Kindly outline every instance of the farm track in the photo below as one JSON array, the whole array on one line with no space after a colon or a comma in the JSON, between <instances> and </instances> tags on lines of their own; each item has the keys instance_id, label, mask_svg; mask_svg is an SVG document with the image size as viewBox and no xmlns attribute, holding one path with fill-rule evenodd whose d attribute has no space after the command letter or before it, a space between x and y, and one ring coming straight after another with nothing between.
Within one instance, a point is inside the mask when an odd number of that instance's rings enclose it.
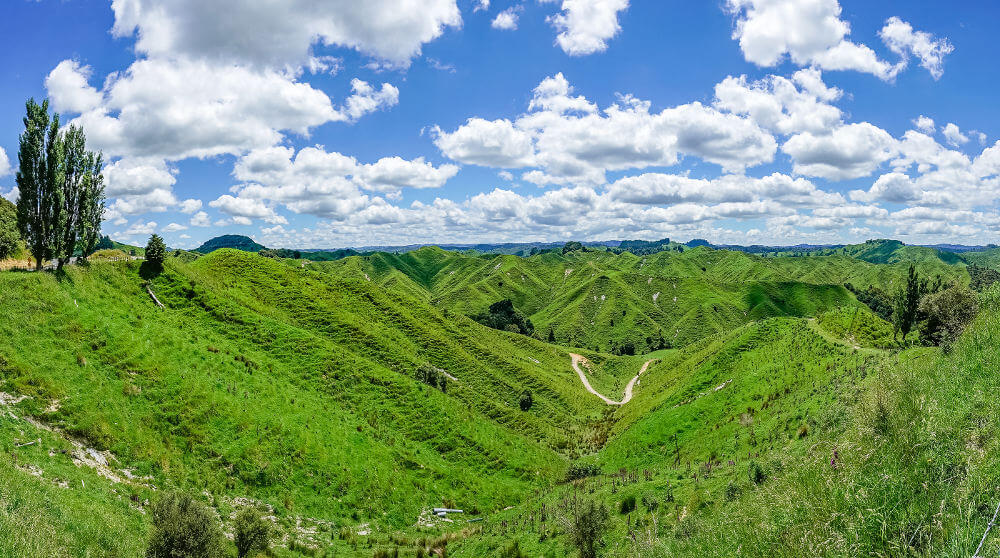
<instances>
[{"instance_id":1,"label":"farm track","mask_svg":"<svg viewBox=\"0 0 1000 558\"><path fill-rule=\"evenodd\" d=\"M614 401L596 391L591 385L580 365L580 364L589 365L589 361L581 355L570 353L572 365L587 391L601 399L609 405L614 405L619 406L627 404L633 398L633 389L638 382L641 376L656 359L650 360L645 362L637 375L630 380L625 389L622 401Z\"/></svg>"}]
</instances>

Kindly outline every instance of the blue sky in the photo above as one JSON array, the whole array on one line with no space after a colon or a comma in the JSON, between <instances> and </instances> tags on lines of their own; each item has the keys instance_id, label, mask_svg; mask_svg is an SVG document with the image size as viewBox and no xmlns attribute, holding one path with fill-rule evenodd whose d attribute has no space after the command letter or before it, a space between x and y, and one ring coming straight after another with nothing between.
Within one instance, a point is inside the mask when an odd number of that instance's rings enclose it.
<instances>
[{"instance_id":1,"label":"blue sky","mask_svg":"<svg viewBox=\"0 0 1000 558\"><path fill-rule=\"evenodd\" d=\"M192 247L219 233L247 234L270 246L331 247L395 244L670 237L744 243L848 242L888 236L915 243L952 242L979 244L1000 240L996 201L1000 194L1000 109L994 99L1000 71L993 62L998 7L982 2L815 0L721 0L714 2L618 0L390 0L275 3L255 0L11 0L3 4L0 110L0 193L15 199L16 148L25 99L48 97L67 119L83 125L93 147L108 155L109 212L103 229L119 240L138 243L157 231L173 246Z\"/></svg>"}]
</instances>

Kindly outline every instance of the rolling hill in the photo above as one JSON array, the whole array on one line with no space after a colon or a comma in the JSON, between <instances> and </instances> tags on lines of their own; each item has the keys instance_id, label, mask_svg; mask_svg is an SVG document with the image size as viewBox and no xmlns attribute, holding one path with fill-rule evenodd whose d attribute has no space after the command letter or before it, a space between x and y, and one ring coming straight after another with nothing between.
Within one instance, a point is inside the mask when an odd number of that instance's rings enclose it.
<instances>
[{"instance_id":1,"label":"rolling hill","mask_svg":"<svg viewBox=\"0 0 1000 558\"><path fill-rule=\"evenodd\" d=\"M358 254L335 262L301 262L222 248L196 259L169 257L161 274L146 282L136 261L97 262L52 273L0 273L0 530L13 535L0 544L0 556L141 556L150 524L148 506L167 490L182 490L208 503L228 531L237 510L256 504L274 519L274 556L574 556L567 526L581 500L611 507L603 556L967 556L990 521L1000 469L993 427L1000 410L995 401L1000 286L980 296L981 315L951 351L891 343L892 327L857 301L844 284L887 286L901 281L911 262L874 263L846 255L767 257L701 247L640 256L603 251L477 256L424 248L403 254ZM534 322L539 339L484 327L468 317L505 298ZM633 399L615 407L586 392L571 364L571 353L586 356L585 374L593 388L617 402L631 382ZM914 264L922 272L967 282L965 267L932 258ZM433 507L463 508L463 516L436 518ZM609 354L631 341L636 356ZM671 348L646 352L663 334ZM1000 536L985 547L1000 551ZM550 328L558 343L543 342Z\"/></svg>"}]
</instances>

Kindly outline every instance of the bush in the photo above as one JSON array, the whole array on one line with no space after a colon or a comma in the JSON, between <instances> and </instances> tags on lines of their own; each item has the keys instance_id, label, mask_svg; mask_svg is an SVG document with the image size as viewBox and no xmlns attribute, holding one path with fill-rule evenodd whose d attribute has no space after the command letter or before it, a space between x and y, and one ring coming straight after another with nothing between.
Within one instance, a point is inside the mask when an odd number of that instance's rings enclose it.
<instances>
[{"instance_id":1,"label":"bush","mask_svg":"<svg viewBox=\"0 0 1000 558\"><path fill-rule=\"evenodd\" d=\"M653 512L657 510L659 506L659 501L653 493L647 493L642 496L641 501L646 510L650 512Z\"/></svg>"},{"instance_id":2,"label":"bush","mask_svg":"<svg viewBox=\"0 0 1000 558\"><path fill-rule=\"evenodd\" d=\"M234 528L234 540L238 558L244 558L268 551L271 532L270 526L255 509L248 507L243 510L236 516Z\"/></svg>"},{"instance_id":3,"label":"bush","mask_svg":"<svg viewBox=\"0 0 1000 558\"><path fill-rule=\"evenodd\" d=\"M146 552L147 558L220 558L226 555L223 546L223 535L214 515L204 504L183 493L167 493L152 506L151 513L153 526Z\"/></svg>"},{"instance_id":4,"label":"bush","mask_svg":"<svg viewBox=\"0 0 1000 558\"><path fill-rule=\"evenodd\" d=\"M629 514L636 509L636 500L635 496L631 495L626 497L621 501L620 506L620 513L623 515Z\"/></svg>"},{"instance_id":5,"label":"bush","mask_svg":"<svg viewBox=\"0 0 1000 558\"><path fill-rule=\"evenodd\" d=\"M724 496L725 500L731 502L737 499L741 495L742 491L739 485L732 481L730 481L725 490Z\"/></svg>"},{"instance_id":6,"label":"bush","mask_svg":"<svg viewBox=\"0 0 1000 558\"><path fill-rule=\"evenodd\" d=\"M574 463L569 468L567 472L566 480L569 481L600 475L601 471L597 465L589 464L582 464Z\"/></svg>"},{"instance_id":7,"label":"bush","mask_svg":"<svg viewBox=\"0 0 1000 558\"><path fill-rule=\"evenodd\" d=\"M609 513L603 503L598 504L593 501L584 501L573 517L564 521L564 529L573 545L579 550L581 558L595 558L597 554L597 549L603 542L603 535L607 528Z\"/></svg>"},{"instance_id":8,"label":"bush","mask_svg":"<svg viewBox=\"0 0 1000 558\"><path fill-rule=\"evenodd\" d=\"M521 410L525 412L530 410L533 405L533 399L532 395L530 391L525 391L521 396L519 402L519 406Z\"/></svg>"},{"instance_id":9,"label":"bush","mask_svg":"<svg viewBox=\"0 0 1000 558\"><path fill-rule=\"evenodd\" d=\"M0 260L10 258L20 252L22 243L18 228L15 205L0 197Z\"/></svg>"},{"instance_id":10,"label":"bush","mask_svg":"<svg viewBox=\"0 0 1000 558\"><path fill-rule=\"evenodd\" d=\"M500 558L525 558L525 554L521 551L518 540L514 540L505 547L499 554Z\"/></svg>"},{"instance_id":11,"label":"bush","mask_svg":"<svg viewBox=\"0 0 1000 558\"><path fill-rule=\"evenodd\" d=\"M766 474L762 466L755 461L751 461L748 466L748 476L751 483L757 485L763 483L766 479Z\"/></svg>"},{"instance_id":12,"label":"bush","mask_svg":"<svg viewBox=\"0 0 1000 558\"><path fill-rule=\"evenodd\" d=\"M964 287L953 287L943 291L925 296L920 302L920 311L926 318L921 328L921 341L928 344L941 345L948 347L959 337L966 327L975 317L978 312L978 299L975 293Z\"/></svg>"}]
</instances>

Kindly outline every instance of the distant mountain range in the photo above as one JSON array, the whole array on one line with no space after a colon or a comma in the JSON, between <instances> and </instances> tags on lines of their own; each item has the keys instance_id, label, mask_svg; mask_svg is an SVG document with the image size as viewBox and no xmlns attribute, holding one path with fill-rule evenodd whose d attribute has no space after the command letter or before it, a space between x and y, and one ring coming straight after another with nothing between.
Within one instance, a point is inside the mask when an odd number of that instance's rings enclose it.
<instances>
[{"instance_id":1,"label":"distant mountain range","mask_svg":"<svg viewBox=\"0 0 1000 558\"><path fill-rule=\"evenodd\" d=\"M937 257L952 264L961 259L958 254L989 251L998 247L992 244L972 246L955 244L919 245L907 245L899 241L882 239L855 245L833 244L753 245L715 244L703 239L696 239L683 243L678 243L667 238L656 241L626 240L591 241L581 243L587 248L619 252L628 251L640 256L665 251L674 251L702 247L766 255L832 255L840 253L875 263L892 260L894 253L904 248L910 251L918 252L926 250L939 252L938 256L926 252L920 257ZM461 252L472 251L486 254L529 255L542 251L561 249L565 242L535 242L531 243L482 243L375 245L350 248L324 249L275 249L271 255L279 257L295 257L294 253L311 260L329 260L365 253L385 252L392 253L406 253L428 246L436 246L445 250ZM268 248L243 235L225 235L208 240L194 251L205 254L223 248L232 248L250 252L260 252Z\"/></svg>"}]
</instances>

